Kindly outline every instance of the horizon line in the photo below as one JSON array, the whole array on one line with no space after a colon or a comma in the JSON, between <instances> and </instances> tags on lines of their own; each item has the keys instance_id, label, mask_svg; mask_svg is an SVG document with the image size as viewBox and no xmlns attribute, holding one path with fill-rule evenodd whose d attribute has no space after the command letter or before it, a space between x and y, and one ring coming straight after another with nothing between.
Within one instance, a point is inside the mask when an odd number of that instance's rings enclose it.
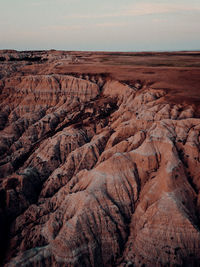
<instances>
[{"instance_id":1,"label":"horizon line","mask_svg":"<svg viewBox=\"0 0 200 267\"><path fill-rule=\"evenodd\" d=\"M187 49L163 50L100 50L102 49L96 50L80 50L56 49L52 48L48 49L16 49L2 48L4 49L0 49L0 52L4 51L10 52L8 51L19 52L37 52L50 51L54 51L71 52L96 52L113 53L157 53L174 52L200 52L200 49Z\"/></svg>"}]
</instances>

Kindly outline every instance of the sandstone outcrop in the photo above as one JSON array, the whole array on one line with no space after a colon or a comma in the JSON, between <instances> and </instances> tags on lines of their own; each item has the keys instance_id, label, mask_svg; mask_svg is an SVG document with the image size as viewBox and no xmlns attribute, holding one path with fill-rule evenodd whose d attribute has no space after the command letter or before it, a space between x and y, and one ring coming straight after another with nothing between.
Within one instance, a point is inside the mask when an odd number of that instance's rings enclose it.
<instances>
[{"instance_id":1,"label":"sandstone outcrop","mask_svg":"<svg viewBox=\"0 0 200 267\"><path fill-rule=\"evenodd\" d=\"M63 67L55 72L57 64L82 64L75 59L79 54L69 55L55 51L21 54L15 51L5 51L1 66L0 97L0 207L1 263L6 266L133 266L198 266L200 259L200 122L198 106L200 95L198 90L196 103L185 95L182 103L172 96L173 90L159 87L151 81L132 77L127 81L118 80L112 75L100 73L63 73ZM34 65L26 65L32 57L42 57L31 61ZM11 53L15 60L11 60Z\"/></svg>"}]
</instances>

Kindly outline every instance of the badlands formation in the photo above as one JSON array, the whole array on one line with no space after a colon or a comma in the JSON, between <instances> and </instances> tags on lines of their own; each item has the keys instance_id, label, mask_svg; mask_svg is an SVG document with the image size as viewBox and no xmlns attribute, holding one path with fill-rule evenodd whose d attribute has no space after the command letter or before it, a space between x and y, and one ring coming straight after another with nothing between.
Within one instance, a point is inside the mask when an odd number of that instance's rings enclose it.
<instances>
[{"instance_id":1,"label":"badlands formation","mask_svg":"<svg viewBox=\"0 0 200 267\"><path fill-rule=\"evenodd\" d=\"M0 248L0 266L40 266L95 267L166 266L199 266L200 258L200 63L200 52L160 53L119 53L87 52L42 51L19 52L11 50L0 51Z\"/></svg>"}]
</instances>

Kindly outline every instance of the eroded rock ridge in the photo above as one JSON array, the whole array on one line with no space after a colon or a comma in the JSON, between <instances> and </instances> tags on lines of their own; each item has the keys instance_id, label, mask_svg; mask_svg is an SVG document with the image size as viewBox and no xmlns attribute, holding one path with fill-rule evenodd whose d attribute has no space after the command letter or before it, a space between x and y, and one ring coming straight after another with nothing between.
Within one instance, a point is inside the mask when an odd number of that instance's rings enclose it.
<instances>
[{"instance_id":1,"label":"eroded rock ridge","mask_svg":"<svg viewBox=\"0 0 200 267\"><path fill-rule=\"evenodd\" d=\"M6 266L167 266L198 266L200 259L200 192L200 119L193 104L168 102L166 88L157 88L134 77L135 82L127 83L99 74L76 75L59 73L14 74L12 69L10 75L2 75L0 90L0 206L2 264Z\"/></svg>"}]
</instances>

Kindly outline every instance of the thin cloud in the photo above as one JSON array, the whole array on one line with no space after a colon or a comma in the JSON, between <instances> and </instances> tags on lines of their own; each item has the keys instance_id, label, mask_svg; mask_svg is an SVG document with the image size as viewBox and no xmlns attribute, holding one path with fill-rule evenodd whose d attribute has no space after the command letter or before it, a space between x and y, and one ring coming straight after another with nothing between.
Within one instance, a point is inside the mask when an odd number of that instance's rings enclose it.
<instances>
[{"instance_id":1,"label":"thin cloud","mask_svg":"<svg viewBox=\"0 0 200 267\"><path fill-rule=\"evenodd\" d=\"M97 23L85 25L81 24L73 25L52 25L50 26L42 27L41 30L46 31L70 31L86 29L100 27L98 28L109 27L122 27L126 25L128 25L128 23L124 23L112 22L108 23L107 22L103 23Z\"/></svg>"},{"instance_id":2,"label":"thin cloud","mask_svg":"<svg viewBox=\"0 0 200 267\"><path fill-rule=\"evenodd\" d=\"M135 15L148 15L168 13L172 13L192 11L200 11L200 5L197 7L191 7L191 5L187 5L181 4L182 5L171 4L149 3L141 3L139 4L133 5L131 9L131 7L127 10L126 14Z\"/></svg>"},{"instance_id":3,"label":"thin cloud","mask_svg":"<svg viewBox=\"0 0 200 267\"><path fill-rule=\"evenodd\" d=\"M81 25L55 25L43 27L42 26L41 30L50 31L61 31L74 30L78 30L86 28L86 26L84 25L79 24Z\"/></svg>"},{"instance_id":4,"label":"thin cloud","mask_svg":"<svg viewBox=\"0 0 200 267\"><path fill-rule=\"evenodd\" d=\"M112 23L106 22L104 23L98 23L93 25L96 27L122 27L128 25L128 23L119 23L115 22L117 23L114 23L110 22Z\"/></svg>"},{"instance_id":5,"label":"thin cloud","mask_svg":"<svg viewBox=\"0 0 200 267\"><path fill-rule=\"evenodd\" d=\"M111 14L107 13L109 14L84 14L86 15L80 14L74 14L66 16L65 17L65 18L69 18L84 19L91 19L100 18L98 19L105 18L116 17L123 16L125 16L120 13L114 13L116 14L109 13Z\"/></svg>"},{"instance_id":6,"label":"thin cloud","mask_svg":"<svg viewBox=\"0 0 200 267\"><path fill-rule=\"evenodd\" d=\"M170 4L150 3L140 3L129 6L128 8L127 8L117 12L100 14L74 14L66 16L67 18L90 19L96 19L118 17L138 16L162 14L182 12L191 12L189 11L196 12L200 12L200 5L195 7L193 6L181 4L181 5Z\"/></svg>"}]
</instances>

